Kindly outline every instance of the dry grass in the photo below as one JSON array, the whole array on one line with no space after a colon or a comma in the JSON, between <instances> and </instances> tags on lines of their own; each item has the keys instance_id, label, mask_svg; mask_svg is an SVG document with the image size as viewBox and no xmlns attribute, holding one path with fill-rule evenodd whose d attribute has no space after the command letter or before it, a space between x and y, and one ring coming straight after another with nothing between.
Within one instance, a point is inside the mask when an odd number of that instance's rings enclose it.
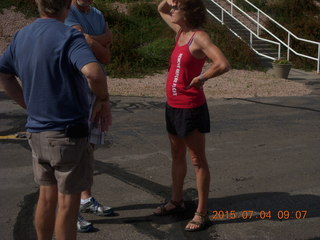
<instances>
[{"instance_id":1,"label":"dry grass","mask_svg":"<svg viewBox=\"0 0 320 240\"><path fill-rule=\"evenodd\" d=\"M13 6L11 9L4 9L2 14L0 14L0 52L1 54L11 41L13 37L17 30L21 29L21 28L35 20L35 18L29 18L27 19L22 13L14 11L14 10Z\"/></svg>"}]
</instances>

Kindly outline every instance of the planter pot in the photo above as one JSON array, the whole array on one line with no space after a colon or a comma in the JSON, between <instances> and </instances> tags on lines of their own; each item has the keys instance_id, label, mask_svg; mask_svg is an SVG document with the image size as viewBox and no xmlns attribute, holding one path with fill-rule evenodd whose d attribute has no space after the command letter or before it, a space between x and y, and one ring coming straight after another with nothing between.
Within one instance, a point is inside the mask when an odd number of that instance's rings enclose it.
<instances>
[{"instance_id":1,"label":"planter pot","mask_svg":"<svg viewBox=\"0 0 320 240\"><path fill-rule=\"evenodd\" d=\"M283 78L287 79L291 68L293 66L290 64L278 64L272 63L274 74L276 77Z\"/></svg>"}]
</instances>

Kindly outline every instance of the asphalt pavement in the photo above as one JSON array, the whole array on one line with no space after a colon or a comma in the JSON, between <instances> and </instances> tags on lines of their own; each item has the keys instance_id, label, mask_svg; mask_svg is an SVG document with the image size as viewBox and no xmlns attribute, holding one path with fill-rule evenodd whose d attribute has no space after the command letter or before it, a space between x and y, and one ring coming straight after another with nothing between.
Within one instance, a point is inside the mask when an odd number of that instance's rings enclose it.
<instances>
[{"instance_id":1,"label":"asphalt pavement","mask_svg":"<svg viewBox=\"0 0 320 240\"><path fill-rule=\"evenodd\" d=\"M186 233L183 228L192 217L196 207L197 195L193 167L189 160L184 195L188 211L180 215L157 217L152 215L152 210L166 199L170 199L170 191L171 179L170 174L171 160L164 119L165 98L148 98L112 96L113 125L108 134L106 144L95 151L95 169L93 195L99 202L113 207L116 213L113 217L100 217L90 214L83 214L84 218L94 223L95 231L91 233L78 233L78 240L107 239L111 240L192 239L242 240L253 239L289 240L296 239L311 240L320 239L320 76L292 69L288 80L303 82L314 90L310 95L295 97L275 97L242 99L234 98L209 100L208 104L211 118L211 133L207 134L206 151L211 173L211 181L208 206L213 224L205 230L197 233ZM33 181L30 149L25 138L16 138L14 134L24 131L26 116L24 111L0 92L0 207L0 239L7 240L11 239L20 240L36 239L33 223L33 215L38 195L38 187Z\"/></svg>"}]
</instances>

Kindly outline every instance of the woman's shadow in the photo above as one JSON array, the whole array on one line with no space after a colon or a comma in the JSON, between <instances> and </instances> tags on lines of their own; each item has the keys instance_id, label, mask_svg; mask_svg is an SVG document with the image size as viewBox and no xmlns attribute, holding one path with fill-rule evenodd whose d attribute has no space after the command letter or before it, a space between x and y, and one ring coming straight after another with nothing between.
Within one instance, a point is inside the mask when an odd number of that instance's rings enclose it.
<instances>
[{"instance_id":1,"label":"woman's shadow","mask_svg":"<svg viewBox=\"0 0 320 240\"><path fill-rule=\"evenodd\" d=\"M245 223L255 221L268 220L275 221L296 220L308 218L320 217L320 197L316 195L306 194L300 194L294 195L284 192L260 192L230 196L221 198L210 198L208 201L208 210L211 218L211 224ZM120 217L114 218L106 218L92 221L92 223L103 224L132 224L138 231L152 236L158 238L162 238L168 235L172 236L176 234L181 234L181 230L193 216L197 206L197 193L196 189L190 188L185 190L184 194L187 211L181 213L168 216L159 217L152 214L152 210L159 206L159 203L136 204L121 206L114 208ZM96 161L96 175L105 174L109 175L121 181L136 187L152 195L165 199L170 197L171 191L171 187L165 186L133 174L111 163L107 163L100 161ZM137 210L150 209L150 214L131 217L125 217L121 218L121 211ZM167 230L163 231L158 230L160 225L168 225ZM203 231L200 235L204 238L211 231ZM236 217L230 215L230 211L235 212ZM220 212L219 217L215 212ZM222 212L224 213L222 218Z\"/></svg>"}]
</instances>

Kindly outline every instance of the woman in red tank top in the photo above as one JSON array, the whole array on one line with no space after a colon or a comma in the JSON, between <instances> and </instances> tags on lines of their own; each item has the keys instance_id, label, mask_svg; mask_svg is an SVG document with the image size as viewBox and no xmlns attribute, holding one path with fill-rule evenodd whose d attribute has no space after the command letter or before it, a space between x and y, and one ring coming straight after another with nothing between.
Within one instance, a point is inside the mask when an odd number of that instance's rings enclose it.
<instances>
[{"instance_id":1,"label":"woman in red tank top","mask_svg":"<svg viewBox=\"0 0 320 240\"><path fill-rule=\"evenodd\" d=\"M210 181L210 174L205 152L205 133L210 131L210 120L205 96L203 90L206 81L211 78L221 75L229 70L229 64L220 49L212 43L207 33L200 29L205 22L206 18L206 10L201 0L163 0L158 7L158 11L165 22L177 33L175 46L170 59L170 66L167 79L166 88L167 101L166 108L166 121L169 140L171 145L172 159L172 195L170 201L155 209L154 214L160 216L179 212L185 210L183 199L183 185L187 170L186 157L186 151L189 151L190 157L195 169L198 194L198 206L193 219L189 222L185 228L186 231L197 231L203 229L208 225L209 221L207 213L207 205ZM205 72L201 71L207 58L213 61L211 65Z\"/></svg>"}]
</instances>

